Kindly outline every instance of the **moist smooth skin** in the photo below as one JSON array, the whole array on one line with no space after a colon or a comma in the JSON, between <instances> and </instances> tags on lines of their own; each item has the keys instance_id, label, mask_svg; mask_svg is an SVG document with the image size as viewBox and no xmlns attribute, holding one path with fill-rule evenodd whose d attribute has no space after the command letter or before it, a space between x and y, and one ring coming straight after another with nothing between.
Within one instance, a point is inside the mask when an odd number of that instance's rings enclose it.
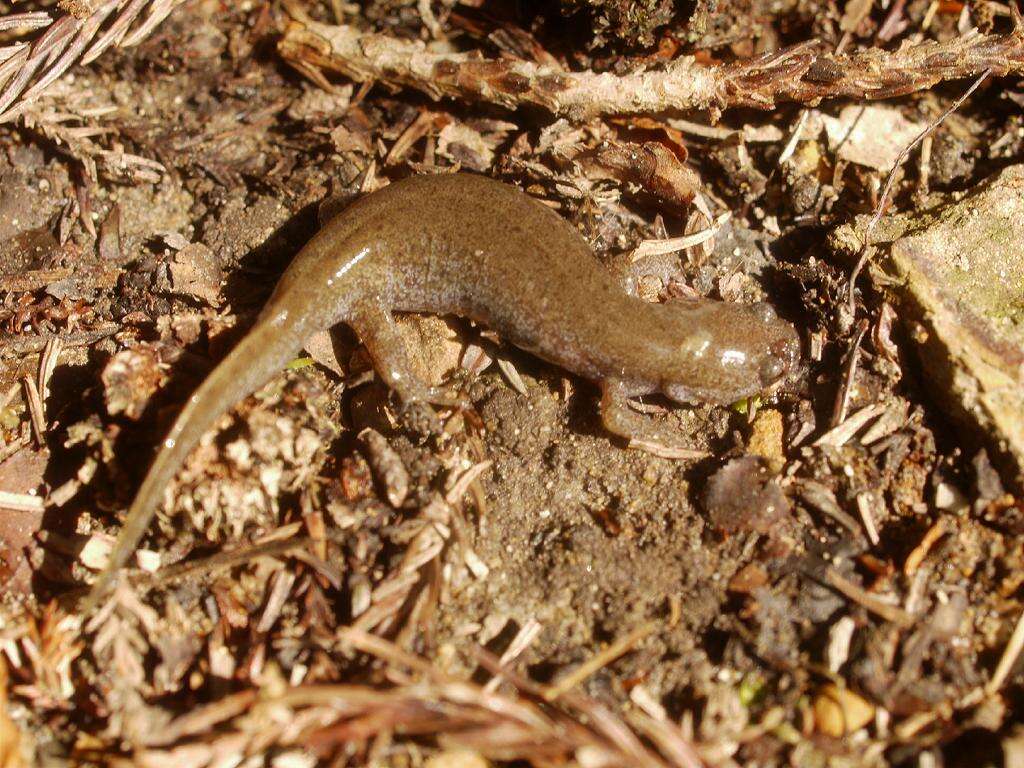
<instances>
[{"instance_id":1,"label":"moist smooth skin","mask_svg":"<svg viewBox=\"0 0 1024 768\"><path fill-rule=\"evenodd\" d=\"M251 331L192 395L165 440L130 509L107 566L90 593L87 607L93 607L147 530L168 486L193 448L224 412L267 382L289 362L312 334L341 322L354 328L370 355L377 372L403 403L444 401L439 394L412 375L405 347L392 313L421 312L458 315L478 321L517 346L601 385L601 418L609 432L630 439L652 439L648 423L627 406L627 398L658 391L678 402L706 401L729 403L762 391L787 376L800 356L797 333L765 304L746 305L712 301L654 304L626 294L595 258L588 244L571 224L517 188L474 174L419 176L396 182L355 202L329 221L292 261Z\"/></svg>"}]
</instances>

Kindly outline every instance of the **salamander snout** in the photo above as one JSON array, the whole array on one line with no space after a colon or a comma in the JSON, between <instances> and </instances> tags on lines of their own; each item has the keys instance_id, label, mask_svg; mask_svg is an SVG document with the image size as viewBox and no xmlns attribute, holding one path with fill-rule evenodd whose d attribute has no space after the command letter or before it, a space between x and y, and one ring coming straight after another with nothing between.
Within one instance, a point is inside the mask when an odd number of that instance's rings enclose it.
<instances>
[{"instance_id":1,"label":"salamander snout","mask_svg":"<svg viewBox=\"0 0 1024 768\"><path fill-rule=\"evenodd\" d=\"M792 325L779 317L771 306L765 303L751 304L706 301L698 303L689 310L674 305L666 308L674 313L678 323L676 352L670 359L660 383L660 390L678 403L700 400L728 403L769 390L792 374L800 359L800 344L798 334Z\"/></svg>"},{"instance_id":2,"label":"salamander snout","mask_svg":"<svg viewBox=\"0 0 1024 768\"><path fill-rule=\"evenodd\" d=\"M758 373L763 387L768 387L774 384L789 374L798 362L800 353L799 339L794 334L777 338L768 345L767 353L761 361Z\"/></svg>"}]
</instances>

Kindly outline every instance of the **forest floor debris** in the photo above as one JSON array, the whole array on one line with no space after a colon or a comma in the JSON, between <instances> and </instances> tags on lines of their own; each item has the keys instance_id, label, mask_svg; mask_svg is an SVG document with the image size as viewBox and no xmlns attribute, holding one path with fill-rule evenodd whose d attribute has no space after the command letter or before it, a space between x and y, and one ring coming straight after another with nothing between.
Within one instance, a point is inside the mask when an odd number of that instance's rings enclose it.
<instances>
[{"instance_id":1,"label":"forest floor debris","mask_svg":"<svg viewBox=\"0 0 1024 768\"><path fill-rule=\"evenodd\" d=\"M1010 7L951 3L790 7L699 3L693 17L635 17L636 26L598 30L602 41L650 40L648 49L598 46L575 1L552 15L526 14L518 3L400 3L40 2L0 3L0 611L0 765L38 764L46 760L204 767L250 760L280 765L619 766L999 764L1021 754L1024 504L994 450L977 448L934 395L935 369L917 356L912 293L885 276L895 258L910 270L941 254L951 274L1020 304L983 247L985 224L1011 232L1005 252L1020 253L1012 194L1024 155L1019 18ZM77 614L74 602L104 563L122 514L169 423L199 382L251 324L280 272L326 215L394 178L458 168L485 173L521 187L577 225L615 279L647 299L767 300L802 330L806 364L789 387L764 400L687 408L647 398L636 409L686 435L689 449L668 457L628 449L601 430L594 389L465 322L407 317L401 327L434 382L456 388L473 406L441 410L438 433L404 422L353 335L343 328L319 338L272 383L226 415L166 493L166 509L109 603L92 618ZM878 210L878 257L859 282L828 244ZM817 118L849 128L852 109L876 116L844 155ZM937 302L932 314L997 316L990 303ZM910 153L903 141L923 125L936 126ZM94 12L106 14L94 40L82 31ZM893 245L892 221L918 228ZM629 22L604 3L601 23Z\"/></svg>"}]
</instances>

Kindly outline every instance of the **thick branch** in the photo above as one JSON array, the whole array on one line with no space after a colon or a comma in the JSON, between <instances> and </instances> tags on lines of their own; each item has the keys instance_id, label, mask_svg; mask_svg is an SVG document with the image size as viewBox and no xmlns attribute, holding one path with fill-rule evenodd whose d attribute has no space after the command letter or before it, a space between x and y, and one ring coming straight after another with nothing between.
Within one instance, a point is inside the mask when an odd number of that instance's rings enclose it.
<instances>
[{"instance_id":1,"label":"thick branch","mask_svg":"<svg viewBox=\"0 0 1024 768\"><path fill-rule=\"evenodd\" d=\"M698 64L692 57L677 58L662 69L620 75L588 72L570 72L518 59L484 59L477 53L434 53L417 43L364 32L349 26L330 26L306 20L292 23L278 46L283 57L310 77L324 83L323 71L338 73L357 81L377 80L393 86L410 86L438 100L443 97L483 101L508 107L537 106L559 116L581 119L600 114L644 114L695 109L719 110L742 106L770 109L779 101L810 103L833 97L888 98L925 89L941 81L967 77L989 69L996 75L1024 72L1024 32L1003 36L968 35L946 43L924 42L894 51L872 49L842 56L831 55L826 48L812 41L740 63L710 67Z\"/></svg>"}]
</instances>

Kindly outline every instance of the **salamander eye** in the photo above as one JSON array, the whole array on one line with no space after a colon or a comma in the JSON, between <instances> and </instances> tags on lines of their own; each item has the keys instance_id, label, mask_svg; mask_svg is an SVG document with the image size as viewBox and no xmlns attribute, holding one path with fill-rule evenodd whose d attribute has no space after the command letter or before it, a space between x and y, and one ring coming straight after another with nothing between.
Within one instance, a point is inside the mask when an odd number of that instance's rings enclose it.
<instances>
[{"instance_id":1,"label":"salamander eye","mask_svg":"<svg viewBox=\"0 0 1024 768\"><path fill-rule=\"evenodd\" d=\"M768 323L777 319L777 314L774 308L766 302L759 302L752 305L752 310L758 322Z\"/></svg>"},{"instance_id":2,"label":"salamander eye","mask_svg":"<svg viewBox=\"0 0 1024 768\"><path fill-rule=\"evenodd\" d=\"M769 356L761 362L758 373L763 386L767 386L776 382L785 372L786 367L784 361L777 357Z\"/></svg>"}]
</instances>

